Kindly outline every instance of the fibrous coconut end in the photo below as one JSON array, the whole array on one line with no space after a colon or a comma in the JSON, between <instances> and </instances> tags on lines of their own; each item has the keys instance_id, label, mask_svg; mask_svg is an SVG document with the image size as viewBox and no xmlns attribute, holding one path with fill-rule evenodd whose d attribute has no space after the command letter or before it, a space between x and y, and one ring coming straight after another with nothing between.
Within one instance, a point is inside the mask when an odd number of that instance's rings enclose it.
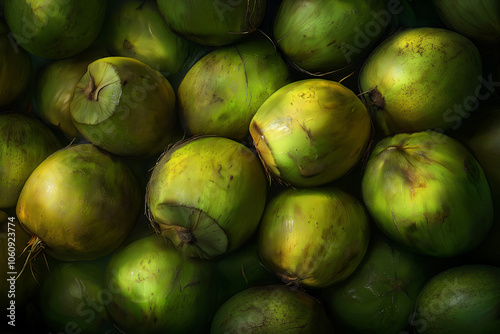
<instances>
[{"instance_id":1,"label":"fibrous coconut end","mask_svg":"<svg viewBox=\"0 0 500 334\"><path fill-rule=\"evenodd\" d=\"M112 64L102 61L96 61L89 65L87 71L75 88L73 98L70 107L71 114L75 122L85 124L97 124L109 118L115 111L120 100L122 89L122 83L119 75L116 69Z\"/></svg>"}]
</instances>

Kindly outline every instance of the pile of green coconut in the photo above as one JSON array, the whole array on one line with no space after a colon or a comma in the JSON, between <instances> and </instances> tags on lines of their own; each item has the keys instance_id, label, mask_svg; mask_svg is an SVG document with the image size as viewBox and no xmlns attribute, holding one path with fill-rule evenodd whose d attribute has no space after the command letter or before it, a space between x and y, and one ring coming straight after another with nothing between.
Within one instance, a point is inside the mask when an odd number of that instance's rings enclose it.
<instances>
[{"instance_id":1,"label":"pile of green coconut","mask_svg":"<svg viewBox=\"0 0 500 334\"><path fill-rule=\"evenodd\" d=\"M500 2L492 0L209 0L7 0L0 3L0 297L2 312L1 333L181 334L258 333L323 334L500 333L500 61Z\"/></svg>"}]
</instances>

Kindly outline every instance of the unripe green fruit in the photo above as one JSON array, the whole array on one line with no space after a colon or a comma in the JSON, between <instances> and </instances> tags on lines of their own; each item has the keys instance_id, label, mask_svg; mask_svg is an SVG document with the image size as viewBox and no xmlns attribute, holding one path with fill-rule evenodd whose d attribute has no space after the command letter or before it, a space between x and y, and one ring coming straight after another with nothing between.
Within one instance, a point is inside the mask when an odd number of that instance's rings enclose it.
<instances>
[{"instance_id":1,"label":"unripe green fruit","mask_svg":"<svg viewBox=\"0 0 500 334\"><path fill-rule=\"evenodd\" d=\"M454 0L431 0L432 5L443 22L451 29L455 30L460 33L483 46L487 46L494 47L500 45L500 3L495 0L479 0L474 1Z\"/></svg>"},{"instance_id":2,"label":"unripe green fruit","mask_svg":"<svg viewBox=\"0 0 500 334\"><path fill-rule=\"evenodd\" d=\"M321 291L321 299L325 304L328 314L337 327L345 329L341 333L370 333L374 334L401 333L410 326L409 319L413 311L417 297L427 280L431 277L433 264L430 259L405 250L377 233L373 233L373 237L370 241L366 254L354 273L345 280Z\"/></svg>"},{"instance_id":3,"label":"unripe green fruit","mask_svg":"<svg viewBox=\"0 0 500 334\"><path fill-rule=\"evenodd\" d=\"M113 255L107 267L104 286L108 288L111 293L111 301L106 306L110 315L120 329L128 333L146 334L159 333L183 334L188 333L198 333L200 328L204 327L214 309L217 287L214 278L214 270L213 263L183 256L172 244L160 236L152 235L137 240Z\"/></svg>"},{"instance_id":4,"label":"unripe green fruit","mask_svg":"<svg viewBox=\"0 0 500 334\"><path fill-rule=\"evenodd\" d=\"M44 251L58 259L66 261L92 260L107 255L121 244L132 228L138 216L141 204L140 189L133 173L122 160L90 144L82 144L66 147L52 154L39 165L28 178L21 192L16 209L19 220L28 231L40 241Z\"/></svg>"},{"instance_id":5,"label":"unripe green fruit","mask_svg":"<svg viewBox=\"0 0 500 334\"><path fill-rule=\"evenodd\" d=\"M131 57L140 60L152 68L166 74L167 78L171 75L176 73L180 70L187 58L192 44L185 39L177 35L168 27L159 10L155 0L141 1L143 0L134 0L121 3L111 14L106 36L111 54L118 56Z\"/></svg>"},{"instance_id":6,"label":"unripe green fruit","mask_svg":"<svg viewBox=\"0 0 500 334\"><path fill-rule=\"evenodd\" d=\"M403 30L394 34L381 43L368 58L363 66L359 76L360 88L372 105L372 115L378 130L387 135L405 132L416 132L428 130L445 130L451 127L455 128L475 105L481 81L479 80L482 73L482 59L477 47L465 37L455 32L445 29L424 27Z\"/></svg>"},{"instance_id":7,"label":"unripe green fruit","mask_svg":"<svg viewBox=\"0 0 500 334\"><path fill-rule=\"evenodd\" d=\"M500 303L500 267L475 264L473 265L463 265L444 270L429 280L420 293L416 301L415 312L411 320L414 325L416 331L432 334L445 333L465 334L472 333L491 334L500 332L500 320L498 316L498 311Z\"/></svg>"},{"instance_id":8,"label":"unripe green fruit","mask_svg":"<svg viewBox=\"0 0 500 334\"><path fill-rule=\"evenodd\" d=\"M266 4L266 0L216 0L212 1L200 0L186 0L182 1L174 0L157 0L158 7L165 20L172 30L187 39L203 45L218 46L227 45L235 42L243 38L257 29L264 19Z\"/></svg>"},{"instance_id":9,"label":"unripe green fruit","mask_svg":"<svg viewBox=\"0 0 500 334\"><path fill-rule=\"evenodd\" d=\"M277 90L289 82L290 72L287 65L272 43L265 38L248 40L212 51L197 62L188 72L180 84L178 92L179 108L183 121L183 125L191 135L214 135L226 137L239 141L246 139L249 134L249 125L252 118L264 101Z\"/></svg>"},{"instance_id":10,"label":"unripe green fruit","mask_svg":"<svg viewBox=\"0 0 500 334\"><path fill-rule=\"evenodd\" d=\"M185 255L207 259L213 258L232 251L243 245L253 234L256 230L265 207L267 187L264 171L256 155L248 148L240 143L224 137L207 136L192 138L176 145L166 151L151 174L146 196L148 215L156 231L173 241L174 245L182 251Z\"/></svg>"},{"instance_id":11,"label":"unripe green fruit","mask_svg":"<svg viewBox=\"0 0 500 334\"><path fill-rule=\"evenodd\" d=\"M217 310L212 322L210 334L235 333L242 333L250 331L256 334L284 333L297 334L308 334L312 333L323 334L334 334L333 326L326 314L322 304L312 296L302 291L283 285L267 285L258 287L249 288L233 296Z\"/></svg>"},{"instance_id":12,"label":"unripe green fruit","mask_svg":"<svg viewBox=\"0 0 500 334\"><path fill-rule=\"evenodd\" d=\"M176 118L176 98L172 87L166 78L160 73L137 59L126 57L105 57L92 62L88 67L87 71L75 88L71 103L70 110L74 125L81 134L95 145L114 154L128 156L149 156L160 154L171 142L175 134Z\"/></svg>"},{"instance_id":13,"label":"unripe green fruit","mask_svg":"<svg viewBox=\"0 0 500 334\"><path fill-rule=\"evenodd\" d=\"M367 147L371 133L371 121L366 107L352 91L339 83L323 79L306 79L293 82L277 90L263 103L254 116L250 124L250 132L255 146L268 172L281 182L302 187L323 185L339 178L349 171L359 160Z\"/></svg>"},{"instance_id":14,"label":"unripe green fruit","mask_svg":"<svg viewBox=\"0 0 500 334\"><path fill-rule=\"evenodd\" d=\"M104 23L107 1L97 0L78 1L72 0L26 0L22 1L6 1L4 8L5 18L14 38L21 47L33 55L49 59L60 59L73 56L81 52L91 45L97 37Z\"/></svg>"},{"instance_id":15,"label":"unripe green fruit","mask_svg":"<svg viewBox=\"0 0 500 334\"><path fill-rule=\"evenodd\" d=\"M114 327L105 307L110 301L111 292L103 283L106 261L64 262L52 269L39 289L39 303L43 320L57 333L71 330L82 334L105 333L114 333Z\"/></svg>"},{"instance_id":16,"label":"unripe green fruit","mask_svg":"<svg viewBox=\"0 0 500 334\"><path fill-rule=\"evenodd\" d=\"M304 189L288 189L279 194L270 201L266 207L259 229L259 253L263 263L266 267L288 284L313 288L323 288L344 280L353 273L363 258L369 243L370 227L367 214L363 206L357 199L345 192L335 188L308 188Z\"/></svg>"},{"instance_id":17,"label":"unripe green fruit","mask_svg":"<svg viewBox=\"0 0 500 334\"><path fill-rule=\"evenodd\" d=\"M379 40L391 22L391 13L386 8L387 1L381 0L352 0L348 1L336 0L323 0L319 1L303 0L283 0L274 19L273 30L275 41L287 58L302 70L314 73L323 73L337 71L355 65L362 60L371 49Z\"/></svg>"},{"instance_id":18,"label":"unripe green fruit","mask_svg":"<svg viewBox=\"0 0 500 334\"><path fill-rule=\"evenodd\" d=\"M486 236L492 225L493 217L493 209L491 193L483 170L472 154L459 142L443 134L429 130L410 134L399 134L382 139L374 148L367 163L362 180L362 190L364 202L378 227L388 236L413 251L423 254L439 257L451 257L466 253L478 245Z\"/></svg>"},{"instance_id":19,"label":"unripe green fruit","mask_svg":"<svg viewBox=\"0 0 500 334\"><path fill-rule=\"evenodd\" d=\"M65 59L50 62L41 69L36 78L36 86L35 95L38 113L41 119L50 124L58 128L70 139L81 137L72 120L70 110L70 105L72 100L75 87L86 72L89 64L99 58L105 56L105 52L101 51L90 51Z\"/></svg>"},{"instance_id":20,"label":"unripe green fruit","mask_svg":"<svg viewBox=\"0 0 500 334\"><path fill-rule=\"evenodd\" d=\"M0 116L0 208L6 209L15 208L18 199L22 189L26 181L35 168L51 154L62 147L55 135L42 121L30 115L18 113L5 113Z\"/></svg>"}]
</instances>

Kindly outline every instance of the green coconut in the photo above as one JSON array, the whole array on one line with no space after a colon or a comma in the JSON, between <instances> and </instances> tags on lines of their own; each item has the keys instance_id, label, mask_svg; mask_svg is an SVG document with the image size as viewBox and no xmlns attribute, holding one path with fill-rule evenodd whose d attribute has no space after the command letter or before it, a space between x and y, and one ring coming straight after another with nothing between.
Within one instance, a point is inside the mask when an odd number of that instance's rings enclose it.
<instances>
[{"instance_id":1,"label":"green coconut","mask_svg":"<svg viewBox=\"0 0 500 334\"><path fill-rule=\"evenodd\" d=\"M296 186L318 186L334 181L348 172L360 159L368 145L371 135L371 123L370 116L364 104L352 91L338 82L322 79L305 79L290 83L274 92L260 107L252 119L249 130L258 153L269 174L279 181Z\"/></svg>"},{"instance_id":2,"label":"green coconut","mask_svg":"<svg viewBox=\"0 0 500 334\"><path fill-rule=\"evenodd\" d=\"M33 254L41 250L57 259L65 261L83 261L97 259L110 253L120 245L131 230L138 216L141 205L140 191L137 180L127 165L120 159L90 144L81 144L66 147L52 154L39 165L28 178L20 194L16 209L17 216L22 224L32 236L30 244Z\"/></svg>"},{"instance_id":3,"label":"green coconut","mask_svg":"<svg viewBox=\"0 0 500 334\"><path fill-rule=\"evenodd\" d=\"M481 56L476 46L464 36L447 29L425 27L402 30L392 35L381 43L367 59L359 75L359 86L371 106L372 116L379 130L386 135L405 132L418 132L430 129L440 131L457 127L475 106L481 84L482 64Z\"/></svg>"},{"instance_id":4,"label":"green coconut","mask_svg":"<svg viewBox=\"0 0 500 334\"><path fill-rule=\"evenodd\" d=\"M275 17L273 27L274 38L277 44L289 60L302 70L313 73L323 73L337 71L355 64L365 58L372 48L380 39L391 22L394 9L390 6L386 8L387 1L381 0L356 0L352 1L332 0L313 1L309 0L283 0Z\"/></svg>"},{"instance_id":5,"label":"green coconut","mask_svg":"<svg viewBox=\"0 0 500 334\"><path fill-rule=\"evenodd\" d=\"M437 257L454 257L468 252L478 245L487 235L493 223L493 209L491 192L483 170L470 151L461 143L443 134L429 130L410 134L399 134L385 138L378 142L371 153L362 178L362 191L364 202L376 224L386 235L415 252Z\"/></svg>"},{"instance_id":6,"label":"green coconut","mask_svg":"<svg viewBox=\"0 0 500 334\"><path fill-rule=\"evenodd\" d=\"M61 144L53 132L40 120L27 114L17 113L10 113L0 114L0 208L5 209L15 208L18 199L21 191L26 181L35 168L46 158L51 154L62 147Z\"/></svg>"},{"instance_id":7,"label":"green coconut","mask_svg":"<svg viewBox=\"0 0 500 334\"><path fill-rule=\"evenodd\" d=\"M35 97L38 115L43 121L60 129L66 137L73 139L81 136L73 123L70 112L70 106L75 88L78 83L87 70L87 66L92 62L106 55L106 52L92 50L69 58L53 61L42 67L36 77Z\"/></svg>"},{"instance_id":8,"label":"green coconut","mask_svg":"<svg viewBox=\"0 0 500 334\"><path fill-rule=\"evenodd\" d=\"M174 91L168 80L161 73L135 58L114 56L101 58L88 65L87 71L76 85L70 107L70 111L73 122L78 131L87 139L95 145L107 151L118 155L131 156L149 156L160 154L173 140L176 124L176 99Z\"/></svg>"},{"instance_id":9,"label":"green coconut","mask_svg":"<svg viewBox=\"0 0 500 334\"><path fill-rule=\"evenodd\" d=\"M499 45L500 41L500 3L495 0L463 1L465 0L432 0L431 2L438 15L445 24L450 28L460 33L481 45L493 47Z\"/></svg>"},{"instance_id":10,"label":"green coconut","mask_svg":"<svg viewBox=\"0 0 500 334\"><path fill-rule=\"evenodd\" d=\"M104 283L104 277L106 261L97 260L89 262L65 262L51 269L40 288L38 302L43 320L52 329L58 333L71 331L83 334L108 333L118 333L110 319L105 306L111 302L111 293Z\"/></svg>"},{"instance_id":11,"label":"green coconut","mask_svg":"<svg viewBox=\"0 0 500 334\"><path fill-rule=\"evenodd\" d=\"M328 288L321 290L321 299L326 307L327 313L335 324L346 333L370 333L374 334L401 333L410 326L409 319L413 312L417 297L424 285L433 273L433 266L432 259L410 252L377 233L374 233L365 256L354 273L345 280Z\"/></svg>"},{"instance_id":12,"label":"green coconut","mask_svg":"<svg viewBox=\"0 0 500 334\"><path fill-rule=\"evenodd\" d=\"M198 61L188 72L180 84L178 91L179 107L184 126L187 132L193 135L214 135L227 137L239 141L246 139L249 134L249 125L252 118L264 101L273 93L286 84L290 83L290 72L286 63L270 41L264 38L247 40L225 47L219 48L211 52Z\"/></svg>"},{"instance_id":13,"label":"green coconut","mask_svg":"<svg viewBox=\"0 0 500 334\"><path fill-rule=\"evenodd\" d=\"M473 333L491 334L500 332L500 319L498 315L500 300L500 267L474 264L476 265L460 265L443 271L431 278L423 288L417 298L414 315L410 318L416 332L423 332L431 334L446 333L462 334Z\"/></svg>"},{"instance_id":14,"label":"green coconut","mask_svg":"<svg viewBox=\"0 0 500 334\"><path fill-rule=\"evenodd\" d=\"M0 107L9 105L17 100L28 87L31 71L31 60L28 53L24 50L16 46L11 39L10 32L3 18L0 21L0 64L3 64L0 68Z\"/></svg>"},{"instance_id":15,"label":"green coconut","mask_svg":"<svg viewBox=\"0 0 500 334\"><path fill-rule=\"evenodd\" d=\"M98 0L78 1L56 0L25 0L23 1L7 1L4 6L4 12L5 18L14 39L22 48L34 55L49 59L60 59L73 56L81 52L90 46L97 37L104 23L107 1Z\"/></svg>"},{"instance_id":16,"label":"green coconut","mask_svg":"<svg viewBox=\"0 0 500 334\"><path fill-rule=\"evenodd\" d=\"M175 246L187 256L209 259L228 253L242 246L256 231L265 206L267 187L264 171L256 155L244 145L228 138L213 136L205 136L192 138L174 145L162 155L152 173L148 186L146 200L148 215L156 231L172 241Z\"/></svg>"},{"instance_id":17,"label":"green coconut","mask_svg":"<svg viewBox=\"0 0 500 334\"><path fill-rule=\"evenodd\" d=\"M212 1L198 0L187 0L183 1L171 0L158 0L157 3L160 11L169 27L175 32L185 38L199 44L213 46L219 46L231 44L243 38L258 29L264 19L266 7L266 0L216 0Z\"/></svg>"},{"instance_id":18,"label":"green coconut","mask_svg":"<svg viewBox=\"0 0 500 334\"><path fill-rule=\"evenodd\" d=\"M111 54L119 56L130 57L140 60L149 66L169 76L180 71L189 54L192 44L185 39L175 34L168 26L162 16L155 1L132 0L134 1L122 2L110 15L106 31L106 36Z\"/></svg>"},{"instance_id":19,"label":"green coconut","mask_svg":"<svg viewBox=\"0 0 500 334\"><path fill-rule=\"evenodd\" d=\"M137 240L113 255L107 267L104 284L110 293L109 303L105 307L119 329L128 333L146 334L161 333L198 333L200 329L205 327L213 314L217 288L213 263L183 256L172 244L156 234Z\"/></svg>"},{"instance_id":20,"label":"green coconut","mask_svg":"<svg viewBox=\"0 0 500 334\"><path fill-rule=\"evenodd\" d=\"M334 333L333 325L328 318L321 302L305 292L283 285L268 285L249 288L233 296L218 309L213 319L210 334L235 333L243 333L266 334L276 333L305 334L313 333L324 334L330 334Z\"/></svg>"},{"instance_id":21,"label":"green coconut","mask_svg":"<svg viewBox=\"0 0 500 334\"><path fill-rule=\"evenodd\" d=\"M370 229L367 213L360 201L349 194L336 188L306 188L304 189L287 189L276 196L267 204L259 229L259 253L263 264L287 284L312 288L323 288L344 280L353 273L363 258L369 243Z\"/></svg>"}]
</instances>

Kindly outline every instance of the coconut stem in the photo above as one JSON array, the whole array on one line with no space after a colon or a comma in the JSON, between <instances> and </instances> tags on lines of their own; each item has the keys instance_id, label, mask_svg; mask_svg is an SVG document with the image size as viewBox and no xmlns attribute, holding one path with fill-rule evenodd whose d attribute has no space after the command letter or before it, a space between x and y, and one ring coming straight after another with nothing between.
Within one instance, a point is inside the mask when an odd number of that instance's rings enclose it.
<instances>
[{"instance_id":1,"label":"coconut stem","mask_svg":"<svg viewBox=\"0 0 500 334\"><path fill-rule=\"evenodd\" d=\"M182 242L186 243L191 245L196 243L196 238L194 235L192 230L186 228L182 228L177 231L178 235Z\"/></svg>"},{"instance_id":2,"label":"coconut stem","mask_svg":"<svg viewBox=\"0 0 500 334\"><path fill-rule=\"evenodd\" d=\"M283 282L285 284L288 286L292 287L294 289L299 289L300 287L301 286L299 277L292 277L282 274L278 274L279 277Z\"/></svg>"},{"instance_id":3,"label":"coconut stem","mask_svg":"<svg viewBox=\"0 0 500 334\"><path fill-rule=\"evenodd\" d=\"M99 91L96 89L95 85L94 80L90 74L90 79L88 85L84 88L83 93L86 98L90 101L94 101L94 102L98 101L98 95Z\"/></svg>"},{"instance_id":4,"label":"coconut stem","mask_svg":"<svg viewBox=\"0 0 500 334\"><path fill-rule=\"evenodd\" d=\"M385 105L385 100L382 94L375 88L374 90L373 90L369 93L371 101L373 102L370 104L380 109L383 109Z\"/></svg>"}]
</instances>

